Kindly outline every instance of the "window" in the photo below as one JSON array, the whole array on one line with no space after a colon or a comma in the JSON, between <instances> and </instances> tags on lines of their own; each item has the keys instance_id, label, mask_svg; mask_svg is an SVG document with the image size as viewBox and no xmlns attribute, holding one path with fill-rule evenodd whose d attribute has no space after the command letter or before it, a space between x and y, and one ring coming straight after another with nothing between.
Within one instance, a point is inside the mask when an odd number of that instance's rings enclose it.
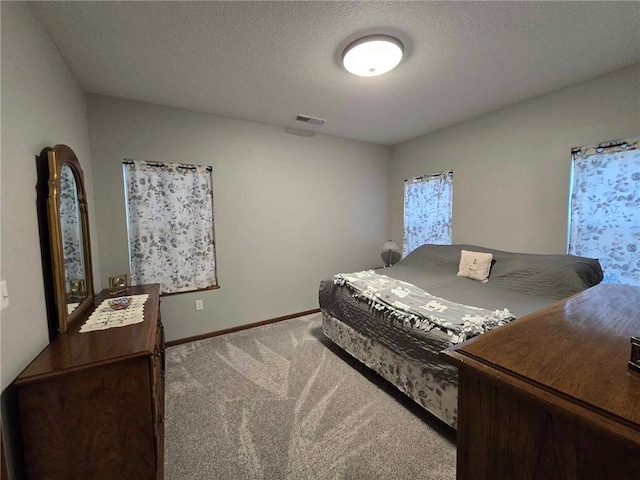
<instances>
[{"instance_id":1,"label":"window","mask_svg":"<svg viewBox=\"0 0 640 480\"><path fill-rule=\"evenodd\" d=\"M132 284L161 283L161 293L177 293L217 287L213 217L212 167L124 160L123 164L128 226L130 271Z\"/></svg>"},{"instance_id":2,"label":"window","mask_svg":"<svg viewBox=\"0 0 640 480\"><path fill-rule=\"evenodd\" d=\"M405 256L418 247L426 243L437 244L451 244L453 172L447 171L438 174L415 177L404 181L404 231L403 252Z\"/></svg>"},{"instance_id":3,"label":"window","mask_svg":"<svg viewBox=\"0 0 640 480\"><path fill-rule=\"evenodd\" d=\"M640 285L640 152L637 138L605 144L580 147L572 150L572 178L570 200L568 253L598 259L604 271L604 282Z\"/></svg>"}]
</instances>

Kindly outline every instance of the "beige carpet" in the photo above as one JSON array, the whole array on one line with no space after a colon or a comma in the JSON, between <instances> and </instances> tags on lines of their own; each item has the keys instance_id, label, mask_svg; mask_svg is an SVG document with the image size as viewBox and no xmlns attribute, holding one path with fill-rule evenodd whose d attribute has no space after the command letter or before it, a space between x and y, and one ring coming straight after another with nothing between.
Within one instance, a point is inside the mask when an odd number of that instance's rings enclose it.
<instances>
[{"instance_id":1,"label":"beige carpet","mask_svg":"<svg viewBox=\"0 0 640 480\"><path fill-rule=\"evenodd\" d=\"M455 476L455 449L453 432L434 419L381 378L342 351L322 335L320 314L316 314L169 348L167 352L165 478L169 480L226 479L414 479L453 480Z\"/></svg>"}]
</instances>

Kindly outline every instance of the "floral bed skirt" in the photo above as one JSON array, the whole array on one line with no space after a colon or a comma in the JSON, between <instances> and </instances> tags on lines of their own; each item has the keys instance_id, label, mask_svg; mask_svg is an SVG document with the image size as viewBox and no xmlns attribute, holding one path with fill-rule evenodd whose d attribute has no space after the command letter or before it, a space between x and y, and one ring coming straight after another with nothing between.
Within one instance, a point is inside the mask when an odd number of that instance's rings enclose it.
<instances>
[{"instance_id":1,"label":"floral bed skirt","mask_svg":"<svg viewBox=\"0 0 640 480\"><path fill-rule=\"evenodd\" d=\"M386 379L432 414L455 429L457 421L457 386L436 376L426 368L415 363L409 361L376 341L366 337L347 325L323 312L322 317L324 334L331 340L350 354Z\"/></svg>"}]
</instances>

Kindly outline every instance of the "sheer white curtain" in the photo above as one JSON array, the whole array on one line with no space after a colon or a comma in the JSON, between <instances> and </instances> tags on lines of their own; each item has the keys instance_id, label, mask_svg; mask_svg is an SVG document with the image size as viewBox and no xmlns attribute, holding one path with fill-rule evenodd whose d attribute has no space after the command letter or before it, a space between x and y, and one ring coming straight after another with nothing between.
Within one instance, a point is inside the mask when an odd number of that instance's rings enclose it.
<instances>
[{"instance_id":1,"label":"sheer white curtain","mask_svg":"<svg viewBox=\"0 0 640 480\"><path fill-rule=\"evenodd\" d=\"M403 252L405 256L418 247L426 243L435 244L451 244L453 171L447 171L436 174L420 176L404 180L404 229Z\"/></svg>"},{"instance_id":2,"label":"sheer white curtain","mask_svg":"<svg viewBox=\"0 0 640 480\"><path fill-rule=\"evenodd\" d=\"M572 254L599 259L604 272L604 283L619 283L640 286L640 162L639 137L604 144L584 146L572 149L572 176L568 252Z\"/></svg>"},{"instance_id":3,"label":"sheer white curtain","mask_svg":"<svg viewBox=\"0 0 640 480\"><path fill-rule=\"evenodd\" d=\"M211 167L164 163L160 164L140 161L124 161L123 168L126 188L129 237L129 253L132 284L161 283L161 293L175 293L209 288L217 286L213 218L213 196Z\"/></svg>"}]
</instances>

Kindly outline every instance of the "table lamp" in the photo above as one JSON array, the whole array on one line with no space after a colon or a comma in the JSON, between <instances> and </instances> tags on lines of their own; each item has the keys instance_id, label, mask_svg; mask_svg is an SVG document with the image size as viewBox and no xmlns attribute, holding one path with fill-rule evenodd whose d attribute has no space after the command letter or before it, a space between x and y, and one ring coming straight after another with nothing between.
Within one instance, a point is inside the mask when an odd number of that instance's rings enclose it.
<instances>
[{"instance_id":1,"label":"table lamp","mask_svg":"<svg viewBox=\"0 0 640 480\"><path fill-rule=\"evenodd\" d=\"M381 251L382 249L381 257L386 267L390 267L392 264L392 252L401 250L396 243L391 240L389 240L382 246Z\"/></svg>"}]
</instances>

